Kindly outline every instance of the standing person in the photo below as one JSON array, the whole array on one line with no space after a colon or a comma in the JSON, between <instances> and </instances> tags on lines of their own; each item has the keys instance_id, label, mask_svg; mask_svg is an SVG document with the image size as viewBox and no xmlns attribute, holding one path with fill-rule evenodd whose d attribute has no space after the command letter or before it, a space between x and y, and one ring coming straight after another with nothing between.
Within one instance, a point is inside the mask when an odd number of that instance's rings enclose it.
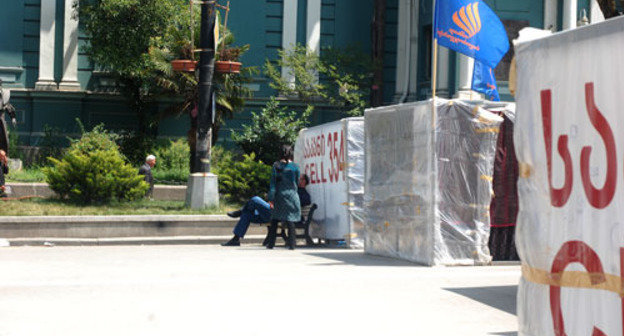
<instances>
[{"instance_id":1,"label":"standing person","mask_svg":"<svg viewBox=\"0 0 624 336\"><path fill-rule=\"evenodd\" d=\"M5 190L6 190L5 183L5 175L8 174L9 169L8 166L8 159L5 151L4 150L0 150L0 197L7 197Z\"/></svg>"},{"instance_id":2,"label":"standing person","mask_svg":"<svg viewBox=\"0 0 624 336\"><path fill-rule=\"evenodd\" d=\"M240 246L240 239L244 237L251 223L268 223L271 219L271 210L272 212L271 205L258 196L254 196L248 201L242 209L226 213L229 216L234 218L241 217L233 230L234 236L227 242L220 245L224 246ZM311 204L311 197L305 188L309 183L308 175L304 174L300 177L297 191L301 206L303 207Z\"/></svg>"},{"instance_id":3,"label":"standing person","mask_svg":"<svg viewBox=\"0 0 624 336\"><path fill-rule=\"evenodd\" d=\"M149 188L146 194L146 196L151 198L153 196L154 182L152 173L151 168L155 167L156 161L156 157L150 154L146 158L145 162L139 169L139 174L145 176L144 179L149 185Z\"/></svg>"},{"instance_id":4,"label":"standing person","mask_svg":"<svg viewBox=\"0 0 624 336\"><path fill-rule=\"evenodd\" d=\"M288 241L287 245L290 250L295 249L296 241L295 222L299 221L301 217L301 209L300 200L297 192L300 172L298 166L292 162L293 156L293 150L291 145L284 145L282 149L281 159L273 164L270 182L270 189L268 197L270 206L273 210L271 216L271 224L269 229L267 249L271 249L274 247L277 233L277 226L280 221L288 226Z\"/></svg>"},{"instance_id":5,"label":"standing person","mask_svg":"<svg viewBox=\"0 0 624 336\"><path fill-rule=\"evenodd\" d=\"M17 126L16 125L16 111L14 107L9 103L10 97L10 90L2 88L2 81L0 78L0 144L0 149L4 151L5 157L8 152L9 148L9 144L8 131L5 119L5 113L9 113L13 127Z\"/></svg>"}]
</instances>

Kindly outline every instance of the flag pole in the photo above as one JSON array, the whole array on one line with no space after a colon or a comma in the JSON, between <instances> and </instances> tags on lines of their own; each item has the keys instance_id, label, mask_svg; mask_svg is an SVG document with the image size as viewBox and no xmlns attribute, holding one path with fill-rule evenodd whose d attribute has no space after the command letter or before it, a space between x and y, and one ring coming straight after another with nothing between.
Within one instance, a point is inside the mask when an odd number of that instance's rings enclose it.
<instances>
[{"instance_id":1,"label":"flag pole","mask_svg":"<svg viewBox=\"0 0 624 336\"><path fill-rule=\"evenodd\" d=\"M437 78L437 65L438 45L437 40L434 35L433 38L433 48L432 75L432 97L434 100L436 96ZM435 36L435 31L434 34Z\"/></svg>"},{"instance_id":2,"label":"flag pole","mask_svg":"<svg viewBox=\"0 0 624 336\"><path fill-rule=\"evenodd\" d=\"M431 92L432 90L432 106L431 121L432 129L435 130L436 124L436 98L437 76L437 66L438 46L435 29L436 29L436 0L433 0L433 7L432 30L432 34L433 52L432 59L432 77L431 81L432 85Z\"/></svg>"},{"instance_id":3,"label":"flag pole","mask_svg":"<svg viewBox=\"0 0 624 336\"><path fill-rule=\"evenodd\" d=\"M436 95L437 77L437 61L438 47L435 30L436 28L435 16L436 14L436 0L433 0L433 5L432 3L433 8L432 29L432 42L433 46L432 57L432 81L431 79L432 87L431 89L432 93L432 100L435 100Z\"/></svg>"}]
</instances>

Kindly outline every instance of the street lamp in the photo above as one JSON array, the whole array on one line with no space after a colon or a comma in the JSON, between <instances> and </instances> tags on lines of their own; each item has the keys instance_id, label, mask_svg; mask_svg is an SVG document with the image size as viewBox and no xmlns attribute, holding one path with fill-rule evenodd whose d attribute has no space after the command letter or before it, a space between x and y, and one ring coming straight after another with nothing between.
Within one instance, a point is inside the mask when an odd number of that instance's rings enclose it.
<instances>
[{"instance_id":1,"label":"street lamp","mask_svg":"<svg viewBox=\"0 0 624 336\"><path fill-rule=\"evenodd\" d=\"M215 38L216 12L216 0L210 1L200 1L201 7L201 15L199 77L198 87L199 97L197 124L195 158L195 166L198 172L190 174L187 187L186 204L194 209L218 206L218 180L216 175L210 173L210 167L212 128L214 120L214 107L213 80L215 56L215 49L218 42Z\"/></svg>"}]
</instances>

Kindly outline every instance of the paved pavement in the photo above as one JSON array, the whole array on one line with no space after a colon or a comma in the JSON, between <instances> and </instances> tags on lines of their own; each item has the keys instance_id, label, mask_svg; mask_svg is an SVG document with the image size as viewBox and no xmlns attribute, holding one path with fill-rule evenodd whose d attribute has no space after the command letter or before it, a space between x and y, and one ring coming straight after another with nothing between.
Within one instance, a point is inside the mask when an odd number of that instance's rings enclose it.
<instances>
[{"instance_id":1,"label":"paved pavement","mask_svg":"<svg viewBox=\"0 0 624 336\"><path fill-rule=\"evenodd\" d=\"M520 270L518 266L429 268L391 259L366 255L360 251L329 249L268 250L252 245L235 248L216 246L171 246L25 247L0 248L0 336L43 335L369 335L487 335L516 336L515 296Z\"/></svg>"}]
</instances>

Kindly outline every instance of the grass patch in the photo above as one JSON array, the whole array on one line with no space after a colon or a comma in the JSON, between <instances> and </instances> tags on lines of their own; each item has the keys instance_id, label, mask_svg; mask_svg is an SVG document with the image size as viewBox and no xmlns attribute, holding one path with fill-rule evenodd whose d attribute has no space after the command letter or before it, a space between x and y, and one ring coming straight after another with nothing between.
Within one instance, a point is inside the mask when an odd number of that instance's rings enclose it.
<instances>
[{"instance_id":1,"label":"grass patch","mask_svg":"<svg viewBox=\"0 0 624 336\"><path fill-rule=\"evenodd\" d=\"M0 203L0 216L50 216L73 215L190 215L213 214L224 214L239 207L235 205L220 203L220 207L201 210L193 210L186 208L183 201L159 201L155 200L151 201L146 199L132 202L116 202L108 204L96 205L87 205L71 203L57 199L48 199L33 198L22 200L6 200Z\"/></svg>"},{"instance_id":2,"label":"grass patch","mask_svg":"<svg viewBox=\"0 0 624 336\"><path fill-rule=\"evenodd\" d=\"M21 170L17 171L10 171L6 178L6 182L22 182L26 183L41 182L45 182L45 176L42 171L40 167L33 167L29 168L25 168Z\"/></svg>"}]
</instances>

